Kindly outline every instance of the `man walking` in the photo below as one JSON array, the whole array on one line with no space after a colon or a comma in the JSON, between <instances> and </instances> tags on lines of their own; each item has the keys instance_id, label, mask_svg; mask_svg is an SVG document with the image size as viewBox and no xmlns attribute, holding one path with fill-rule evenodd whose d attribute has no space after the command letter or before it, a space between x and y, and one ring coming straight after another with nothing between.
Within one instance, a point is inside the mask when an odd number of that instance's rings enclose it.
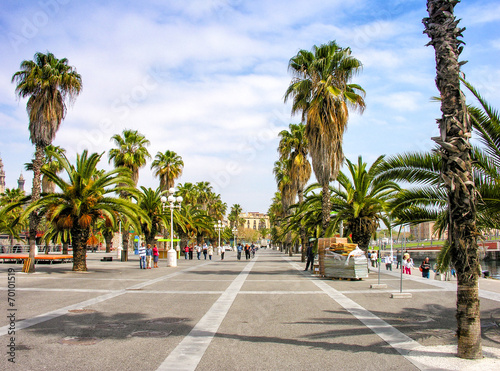
<instances>
[{"instance_id":1,"label":"man walking","mask_svg":"<svg viewBox=\"0 0 500 371\"><path fill-rule=\"evenodd\" d=\"M314 258L314 254L313 250L314 242L310 242L308 248L307 246L306 254L307 260L306 267L304 271L307 271L310 265L311 272L312 270L313 272Z\"/></svg>"},{"instance_id":2,"label":"man walking","mask_svg":"<svg viewBox=\"0 0 500 371\"><path fill-rule=\"evenodd\" d=\"M240 260L241 260L241 257L243 248L241 244L242 243L238 243L237 248L237 259Z\"/></svg>"},{"instance_id":3,"label":"man walking","mask_svg":"<svg viewBox=\"0 0 500 371\"><path fill-rule=\"evenodd\" d=\"M140 269L146 269L146 249L144 241L139 248L138 250L140 259Z\"/></svg>"}]
</instances>

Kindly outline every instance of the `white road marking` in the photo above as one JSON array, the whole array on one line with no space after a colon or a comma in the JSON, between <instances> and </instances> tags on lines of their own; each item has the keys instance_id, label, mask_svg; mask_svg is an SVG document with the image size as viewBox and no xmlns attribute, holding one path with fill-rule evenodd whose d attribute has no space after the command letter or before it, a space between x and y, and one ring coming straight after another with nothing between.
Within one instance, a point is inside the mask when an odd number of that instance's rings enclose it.
<instances>
[{"instance_id":1,"label":"white road marking","mask_svg":"<svg viewBox=\"0 0 500 371\"><path fill-rule=\"evenodd\" d=\"M169 355L159 367L158 370L162 371L169 370L195 370L217 331L219 327L229 310L255 263L258 258L254 258L251 262L248 263L230 285L188 334Z\"/></svg>"}]
</instances>

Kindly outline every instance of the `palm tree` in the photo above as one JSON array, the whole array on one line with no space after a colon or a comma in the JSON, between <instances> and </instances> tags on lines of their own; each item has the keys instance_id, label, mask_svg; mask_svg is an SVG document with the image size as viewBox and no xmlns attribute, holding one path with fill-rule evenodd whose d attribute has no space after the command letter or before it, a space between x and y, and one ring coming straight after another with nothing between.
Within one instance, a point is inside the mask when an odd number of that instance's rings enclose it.
<instances>
[{"instance_id":1,"label":"palm tree","mask_svg":"<svg viewBox=\"0 0 500 371\"><path fill-rule=\"evenodd\" d=\"M0 233L7 233L10 237L10 242L11 248L14 244L14 238L19 239L21 233L26 227L25 223L16 224L15 221L21 214L23 210L20 206L7 209L10 205L17 204L24 198L24 191L17 189L11 189L7 188L3 194L0 194Z\"/></svg>"},{"instance_id":2,"label":"palm tree","mask_svg":"<svg viewBox=\"0 0 500 371\"><path fill-rule=\"evenodd\" d=\"M146 243L152 245L157 234L165 224L165 216L163 212L163 204L162 206L161 198L164 193L159 187L155 190L149 188L141 187L142 192L139 193L137 204L145 213L148 217L147 219L141 221L142 232L144 233Z\"/></svg>"},{"instance_id":3,"label":"palm tree","mask_svg":"<svg viewBox=\"0 0 500 371\"><path fill-rule=\"evenodd\" d=\"M151 158L151 157L146 147L151 143L140 133L136 130L130 130L126 129L122 132L122 136L116 134L111 138L115 143L118 148L110 149L108 156L109 156L109 162L113 161L115 168L124 167L131 171L134 187L136 187L139 179L139 169L145 166L147 159ZM129 230L128 224L124 221L123 226L124 233L122 235L123 247L121 261L128 261ZM122 191L121 196L123 198L127 198L128 194Z\"/></svg>"},{"instance_id":4,"label":"palm tree","mask_svg":"<svg viewBox=\"0 0 500 371\"><path fill-rule=\"evenodd\" d=\"M40 198L41 169L43 162L43 157L45 147L51 144L67 111L66 100L72 103L83 87L81 77L72 66L69 66L66 58L58 59L51 53L44 54L39 52L34 55L34 60L24 60L20 66L20 70L13 75L12 82L16 82L16 93L20 99L29 97L27 104L27 109L29 120L30 141L36 146L35 158L33 162L33 181L31 198L34 203ZM34 212L29 219L29 238L31 262L29 272L35 272L34 259L37 228L42 218Z\"/></svg>"},{"instance_id":5,"label":"palm tree","mask_svg":"<svg viewBox=\"0 0 500 371\"><path fill-rule=\"evenodd\" d=\"M100 218L107 217L115 222L118 215L124 215L136 228L140 228L139 219L147 220L147 216L143 210L128 200L109 196L109 194L121 191L134 192L130 171L122 167L104 173L96 179L96 167L103 154L94 153L89 156L86 150L81 155L77 155L76 166L72 165L64 155L54 154L65 170L69 180L65 180L49 170L45 170L44 174L60 188L60 193L47 194L29 206L25 211L21 219L33 211L37 211L40 215L44 215L50 223L56 225L58 229L65 229L70 231L73 250L73 271L86 271L86 244L92 228Z\"/></svg>"},{"instance_id":6,"label":"palm tree","mask_svg":"<svg viewBox=\"0 0 500 371\"><path fill-rule=\"evenodd\" d=\"M43 162L42 169L49 169L52 171L57 173L62 171L63 169L60 164L51 154L55 152L61 154L67 151L59 146L55 146L51 144L45 147L44 152L44 158ZM47 176L42 175L41 180L41 187L42 193L55 193L55 184L48 180ZM29 171L33 171L33 162L25 163L25 170Z\"/></svg>"},{"instance_id":7,"label":"palm tree","mask_svg":"<svg viewBox=\"0 0 500 371\"><path fill-rule=\"evenodd\" d=\"M333 220L333 224L337 225L343 220L346 232L352 234L352 241L358 244L362 249L367 250L371 238L376 231L381 221L390 229L390 219L388 218L389 208L389 203L400 190L400 186L392 180L379 180L377 177L381 170L381 165L384 161L384 156L379 156L367 171L367 164L363 162L362 157L359 155L357 164L353 164L350 160L346 159L347 166L350 174L350 178L340 171L337 179L342 188L338 189L333 188L332 209L336 214Z\"/></svg>"},{"instance_id":8,"label":"palm tree","mask_svg":"<svg viewBox=\"0 0 500 371\"><path fill-rule=\"evenodd\" d=\"M154 175L160 177L160 187L161 191L164 191L174 187L174 181L182 175L184 164L182 157L173 151L168 150L163 153L159 152L156 154L155 159L151 165L151 169L155 171Z\"/></svg>"},{"instance_id":9,"label":"palm tree","mask_svg":"<svg viewBox=\"0 0 500 371\"><path fill-rule=\"evenodd\" d=\"M436 70L436 84L440 93L442 117L438 121L441 136L433 139L440 147L439 151L442 158L441 177L448 195L449 225L449 241L452 261L456 268L458 285L457 300L457 321L458 357L477 360L482 357L480 314L478 291L478 278L480 271L478 254L476 217L477 193L473 177L472 167L471 124L468 119L465 97L460 88L460 63L458 59L463 47L460 38L464 29L458 27L459 22L454 15L454 7L459 2L444 0L427 0L427 7L429 18L424 18L425 32L432 40L428 43L435 48Z\"/></svg>"},{"instance_id":10,"label":"palm tree","mask_svg":"<svg viewBox=\"0 0 500 371\"><path fill-rule=\"evenodd\" d=\"M294 76L285 94L285 102L289 99L293 99L292 114L302 113L302 120L306 125L305 134L307 138L314 172L317 180L322 186L322 233L326 232L330 219L330 194L329 183L336 178L343 160L343 152L342 148L343 134L347 126L349 114L349 108L363 112L365 105L364 98L364 90L358 85L350 83L351 79L362 67L361 62L352 56L350 48L342 48L333 41L318 47L314 45L312 51L300 50L297 55L291 58L289 64L289 70Z\"/></svg>"},{"instance_id":11,"label":"palm tree","mask_svg":"<svg viewBox=\"0 0 500 371\"><path fill-rule=\"evenodd\" d=\"M308 143L305 134L305 124L289 124L289 131L284 130L279 133L280 139L278 150L281 160L289 160L290 165L289 172L289 176L291 183L292 193L297 193L299 205L303 204L303 197L304 189L311 176L311 165L308 159ZM300 231L302 250L302 261L305 261L306 245L306 236L305 229L301 226Z\"/></svg>"},{"instance_id":12,"label":"palm tree","mask_svg":"<svg viewBox=\"0 0 500 371\"><path fill-rule=\"evenodd\" d=\"M145 166L147 159L150 159L151 157L146 147L150 145L150 141L146 139L143 135L136 130L130 130L126 129L122 132L122 136L116 134L111 138L117 147L109 150L109 162L113 161L115 168L122 167L128 168L131 172L134 185L137 186L139 175L139 169Z\"/></svg>"},{"instance_id":13,"label":"palm tree","mask_svg":"<svg viewBox=\"0 0 500 371\"><path fill-rule=\"evenodd\" d=\"M242 224L242 218L240 218L240 214L241 214L243 209L242 209L241 205L237 204L233 204L228 218L229 219L231 228L235 228L233 227L239 228Z\"/></svg>"}]
</instances>

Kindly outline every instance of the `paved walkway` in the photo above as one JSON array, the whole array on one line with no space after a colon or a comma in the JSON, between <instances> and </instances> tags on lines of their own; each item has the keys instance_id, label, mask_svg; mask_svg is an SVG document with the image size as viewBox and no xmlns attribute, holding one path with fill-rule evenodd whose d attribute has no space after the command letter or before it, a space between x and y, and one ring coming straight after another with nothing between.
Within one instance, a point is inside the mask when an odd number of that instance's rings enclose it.
<instances>
[{"instance_id":1,"label":"paved walkway","mask_svg":"<svg viewBox=\"0 0 500 371\"><path fill-rule=\"evenodd\" d=\"M101 254L88 254L88 273L71 272L71 264L39 266L36 274L21 274L21 265L0 264L0 340L3 350L0 369L25 370L315 370L489 370L500 369L500 281L482 279L480 285L484 359L477 361L460 360L454 356L456 283L426 280L416 276L404 276L403 291L412 293L412 299L390 299L390 292L399 292L399 272L381 271L381 283L387 284L388 289L370 289L370 285L378 282L378 272L372 271L369 278L362 281L340 281L320 279L304 271L298 257L289 257L276 251L260 250L252 261L237 261L234 252L226 253L226 260L180 260L177 268L166 268L164 260L158 269L140 270L137 257L133 256L129 262L100 262ZM15 365L8 360L13 357L7 353L12 336L15 347ZM7 316L15 312L15 334L8 335L11 324Z\"/></svg>"}]
</instances>

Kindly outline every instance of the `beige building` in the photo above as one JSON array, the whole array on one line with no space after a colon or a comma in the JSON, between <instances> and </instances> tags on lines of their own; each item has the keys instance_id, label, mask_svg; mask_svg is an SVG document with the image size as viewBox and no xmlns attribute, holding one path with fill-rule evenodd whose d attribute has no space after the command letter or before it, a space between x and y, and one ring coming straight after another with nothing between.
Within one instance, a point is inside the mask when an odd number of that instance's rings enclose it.
<instances>
[{"instance_id":1,"label":"beige building","mask_svg":"<svg viewBox=\"0 0 500 371\"><path fill-rule=\"evenodd\" d=\"M243 227L247 229L260 230L265 228L268 229L270 228L270 224L269 215L257 212L249 212L240 214L240 218L244 219Z\"/></svg>"},{"instance_id":2,"label":"beige building","mask_svg":"<svg viewBox=\"0 0 500 371\"><path fill-rule=\"evenodd\" d=\"M435 223L433 222L425 222L410 227L410 233L415 239L420 241L427 240L432 240L443 239L447 238L447 230L441 237L436 233L433 230Z\"/></svg>"}]
</instances>

